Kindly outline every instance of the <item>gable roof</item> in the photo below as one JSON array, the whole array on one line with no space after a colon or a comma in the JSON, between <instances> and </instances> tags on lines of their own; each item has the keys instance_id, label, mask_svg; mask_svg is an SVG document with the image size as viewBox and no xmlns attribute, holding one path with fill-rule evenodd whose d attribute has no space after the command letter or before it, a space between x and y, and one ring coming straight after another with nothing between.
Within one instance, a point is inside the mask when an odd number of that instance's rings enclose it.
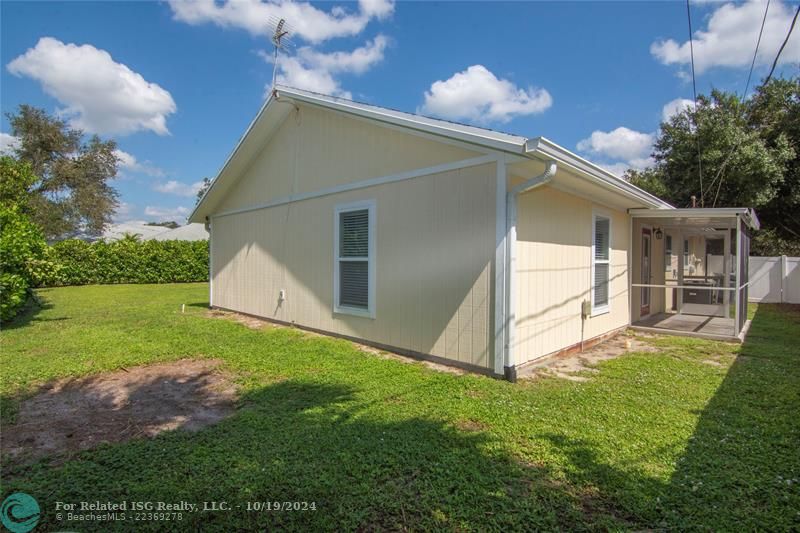
<instances>
[{"instance_id":1,"label":"gable roof","mask_svg":"<svg viewBox=\"0 0 800 533\"><path fill-rule=\"evenodd\" d=\"M236 164L254 155L289 114L293 106L285 104L298 103L315 106L359 117L378 123L466 144L485 151L509 154L523 158L553 159L574 171L580 176L601 186L628 197L650 208L669 209L673 208L670 204L543 137L528 138L521 136L400 111L294 88L277 85L230 155L207 191L190 216L188 222L202 222L211 212L211 204L220 199L236 178L237 170L243 170L244 163Z\"/></svg>"}]
</instances>

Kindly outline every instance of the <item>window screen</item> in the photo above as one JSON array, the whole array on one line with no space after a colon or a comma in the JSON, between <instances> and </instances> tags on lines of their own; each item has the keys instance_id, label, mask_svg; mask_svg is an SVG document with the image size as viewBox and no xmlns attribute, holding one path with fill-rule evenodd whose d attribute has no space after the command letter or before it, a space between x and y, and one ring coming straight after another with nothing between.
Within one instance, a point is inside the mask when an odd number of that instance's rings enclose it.
<instances>
[{"instance_id":1,"label":"window screen","mask_svg":"<svg viewBox=\"0 0 800 533\"><path fill-rule=\"evenodd\" d=\"M602 216L594 216L594 223L593 248L593 262L592 266L593 274L592 302L594 310L606 308L609 302L610 248L610 219Z\"/></svg>"},{"instance_id":2,"label":"window screen","mask_svg":"<svg viewBox=\"0 0 800 533\"><path fill-rule=\"evenodd\" d=\"M338 241L336 245L336 310L342 312L359 311L370 312L370 292L371 288L370 279L371 244L370 237L370 207L364 208L337 211L337 237Z\"/></svg>"}]
</instances>

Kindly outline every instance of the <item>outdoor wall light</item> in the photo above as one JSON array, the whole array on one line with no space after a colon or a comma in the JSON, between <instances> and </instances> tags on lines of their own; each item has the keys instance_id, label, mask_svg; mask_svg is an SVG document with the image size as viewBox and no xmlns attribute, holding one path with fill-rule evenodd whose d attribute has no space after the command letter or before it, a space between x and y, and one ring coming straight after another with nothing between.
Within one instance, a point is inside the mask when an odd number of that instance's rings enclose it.
<instances>
[{"instance_id":1,"label":"outdoor wall light","mask_svg":"<svg viewBox=\"0 0 800 533\"><path fill-rule=\"evenodd\" d=\"M663 232L661 228L656 228L655 233L654 232L656 240L661 240L663 236Z\"/></svg>"}]
</instances>

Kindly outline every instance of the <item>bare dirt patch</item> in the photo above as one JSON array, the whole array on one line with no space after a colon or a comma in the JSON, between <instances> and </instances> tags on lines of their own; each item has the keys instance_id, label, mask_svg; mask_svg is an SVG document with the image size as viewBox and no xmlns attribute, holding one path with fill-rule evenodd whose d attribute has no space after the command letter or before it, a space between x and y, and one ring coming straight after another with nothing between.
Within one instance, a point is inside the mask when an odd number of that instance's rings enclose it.
<instances>
[{"instance_id":1,"label":"bare dirt patch","mask_svg":"<svg viewBox=\"0 0 800 533\"><path fill-rule=\"evenodd\" d=\"M206 316L210 318L218 318L232 320L240 323L251 329L261 329L267 326L281 327L268 321L251 316L217 309L213 309L206 312Z\"/></svg>"},{"instance_id":2,"label":"bare dirt patch","mask_svg":"<svg viewBox=\"0 0 800 533\"><path fill-rule=\"evenodd\" d=\"M431 361L419 359L381 350L365 345L354 343L357 348L365 352L375 355L384 359L394 360L406 364L421 364L430 369L439 372L457 375L463 375L467 373L464 369Z\"/></svg>"},{"instance_id":3,"label":"bare dirt patch","mask_svg":"<svg viewBox=\"0 0 800 533\"><path fill-rule=\"evenodd\" d=\"M552 358L545 361L540 365L534 367L526 378L532 378L549 376L582 382L590 378L584 374L598 372L596 367L599 362L615 358L630 352L654 352L658 349L646 342L646 338L640 335L634 335L630 333L619 333L613 337L586 350Z\"/></svg>"},{"instance_id":4,"label":"bare dirt patch","mask_svg":"<svg viewBox=\"0 0 800 533\"><path fill-rule=\"evenodd\" d=\"M3 428L2 456L15 462L90 449L104 443L120 442L139 437L152 437L164 431L179 429L193 431L218 422L233 412L236 395L235 387L226 375L218 369L219 360L186 360L143 366L93 376L60 380L44 386L39 393L21 403L16 422Z\"/></svg>"}]
</instances>

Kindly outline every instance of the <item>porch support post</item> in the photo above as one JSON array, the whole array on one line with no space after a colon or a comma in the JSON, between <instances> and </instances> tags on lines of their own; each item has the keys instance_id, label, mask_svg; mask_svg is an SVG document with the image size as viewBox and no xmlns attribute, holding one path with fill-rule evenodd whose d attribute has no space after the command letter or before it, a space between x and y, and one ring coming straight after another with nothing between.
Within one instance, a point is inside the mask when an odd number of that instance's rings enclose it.
<instances>
[{"instance_id":1,"label":"porch support post","mask_svg":"<svg viewBox=\"0 0 800 533\"><path fill-rule=\"evenodd\" d=\"M737 213L735 220L736 226L736 254L735 277L735 310L734 317L735 321L734 328L734 335L738 336L740 329L740 293L741 279L740 279L742 259L742 247L741 228L740 217Z\"/></svg>"},{"instance_id":2,"label":"porch support post","mask_svg":"<svg viewBox=\"0 0 800 533\"><path fill-rule=\"evenodd\" d=\"M678 256L678 287L684 287L684 264L685 258L684 238L683 234L680 230L677 234L678 246L679 253ZM676 306L677 314L682 314L683 300L683 294L684 290L681 288L677 288L677 301ZM677 245L673 244L673 249Z\"/></svg>"},{"instance_id":3,"label":"porch support post","mask_svg":"<svg viewBox=\"0 0 800 533\"><path fill-rule=\"evenodd\" d=\"M728 223L728 228L724 236L723 267L723 280L722 287L726 289L730 287L730 274L731 270L730 266L731 256L730 227L730 223ZM730 318L730 295L728 290L723 290L723 297L724 315L725 319Z\"/></svg>"},{"instance_id":4,"label":"porch support post","mask_svg":"<svg viewBox=\"0 0 800 533\"><path fill-rule=\"evenodd\" d=\"M634 230L633 217L628 213L628 221L629 241L627 249L627 259L628 297L629 301L628 312L628 325L632 325L633 307L633 289L632 285L633 281L633 254L632 252L634 244Z\"/></svg>"}]
</instances>

